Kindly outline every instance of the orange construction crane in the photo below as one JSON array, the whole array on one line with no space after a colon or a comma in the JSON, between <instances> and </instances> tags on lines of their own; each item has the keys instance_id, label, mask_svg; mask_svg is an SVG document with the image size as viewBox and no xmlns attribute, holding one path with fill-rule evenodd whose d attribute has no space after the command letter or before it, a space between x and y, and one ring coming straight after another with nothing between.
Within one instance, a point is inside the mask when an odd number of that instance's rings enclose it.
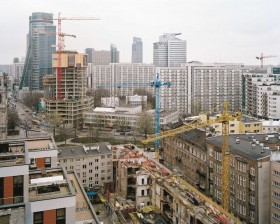
<instances>
[{"instance_id":1,"label":"orange construction crane","mask_svg":"<svg viewBox=\"0 0 280 224\"><path fill-rule=\"evenodd\" d=\"M261 61L261 67L263 67L263 63L265 57L266 58L278 57L273 55L268 56L264 56L262 52L260 57L256 56L258 57L255 58Z\"/></svg>"},{"instance_id":2,"label":"orange construction crane","mask_svg":"<svg viewBox=\"0 0 280 224\"><path fill-rule=\"evenodd\" d=\"M58 55L58 59L57 78L57 89L58 95L57 100L62 100L62 88L61 83L62 77L61 58L61 53L63 49L63 44L64 38L63 34L61 30L61 24L62 20L100 20L99 18L93 17L61 17L60 11L58 14L58 18L49 19L52 20L57 20L58 22L58 49L57 51Z\"/></svg>"}]
</instances>

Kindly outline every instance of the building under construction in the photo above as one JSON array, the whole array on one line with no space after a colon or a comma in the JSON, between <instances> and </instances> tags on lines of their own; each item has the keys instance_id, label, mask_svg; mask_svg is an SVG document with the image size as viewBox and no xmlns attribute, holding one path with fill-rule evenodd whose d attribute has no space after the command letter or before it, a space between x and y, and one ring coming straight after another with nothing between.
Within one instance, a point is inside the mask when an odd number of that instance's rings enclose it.
<instances>
[{"instance_id":1,"label":"building under construction","mask_svg":"<svg viewBox=\"0 0 280 224\"><path fill-rule=\"evenodd\" d=\"M86 72L87 64L87 55L79 53L75 51L62 51L60 56L57 52L57 54L53 54L52 59L52 65L54 73L51 75L46 75L43 80L44 90L44 95L46 110L48 114L56 113L61 116L65 124L73 125L77 122L81 122L83 116L83 112L93 107L93 97L86 96L87 82ZM61 80L58 79L59 65L61 68ZM61 59L61 63L59 63L59 56Z\"/></svg>"}]
</instances>

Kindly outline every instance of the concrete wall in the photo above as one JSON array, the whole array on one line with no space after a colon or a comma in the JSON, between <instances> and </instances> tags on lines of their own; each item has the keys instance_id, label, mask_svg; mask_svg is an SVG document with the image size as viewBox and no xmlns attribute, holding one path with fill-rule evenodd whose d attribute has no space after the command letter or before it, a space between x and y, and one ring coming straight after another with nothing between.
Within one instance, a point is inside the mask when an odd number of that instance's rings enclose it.
<instances>
[{"instance_id":1,"label":"concrete wall","mask_svg":"<svg viewBox=\"0 0 280 224\"><path fill-rule=\"evenodd\" d=\"M270 202L270 161L265 161L267 162L259 162L258 165L258 214L258 223L268 223L270 219L270 207L271 209Z\"/></svg>"},{"instance_id":2,"label":"concrete wall","mask_svg":"<svg viewBox=\"0 0 280 224\"><path fill-rule=\"evenodd\" d=\"M54 199L31 202L26 203L26 223L33 223L33 214L36 212L51 210L62 208L66 208L66 223L72 224L76 222L75 212L76 200L76 196L70 196L72 197L67 197Z\"/></svg>"}]
</instances>

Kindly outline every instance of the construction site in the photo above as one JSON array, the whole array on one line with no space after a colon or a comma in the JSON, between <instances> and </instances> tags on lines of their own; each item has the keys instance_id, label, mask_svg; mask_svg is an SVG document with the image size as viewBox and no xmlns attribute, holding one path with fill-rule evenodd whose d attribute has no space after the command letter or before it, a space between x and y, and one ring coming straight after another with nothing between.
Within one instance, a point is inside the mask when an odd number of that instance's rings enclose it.
<instances>
[{"instance_id":1,"label":"construction site","mask_svg":"<svg viewBox=\"0 0 280 224\"><path fill-rule=\"evenodd\" d=\"M133 145L121 145L113 147L113 160L117 170L116 177L116 189L114 193L107 192L105 206L110 217L113 223L188 223L202 224L229 223L241 223L233 216L226 211L220 206L183 180L176 170L170 170L150 157L149 152L145 152Z\"/></svg>"},{"instance_id":2,"label":"construction site","mask_svg":"<svg viewBox=\"0 0 280 224\"><path fill-rule=\"evenodd\" d=\"M87 111L93 107L93 97L86 96L87 82L86 72L87 64L87 55L83 54L73 51L62 51L60 57L61 61L60 65L58 62L59 54L53 54L53 58L52 63L54 71L54 74L45 76L43 81L44 89L44 95L45 107L48 114L56 113L62 118L64 123L67 124L74 125L76 121L80 121L83 117L83 112ZM61 76L57 75L61 71Z\"/></svg>"}]
</instances>

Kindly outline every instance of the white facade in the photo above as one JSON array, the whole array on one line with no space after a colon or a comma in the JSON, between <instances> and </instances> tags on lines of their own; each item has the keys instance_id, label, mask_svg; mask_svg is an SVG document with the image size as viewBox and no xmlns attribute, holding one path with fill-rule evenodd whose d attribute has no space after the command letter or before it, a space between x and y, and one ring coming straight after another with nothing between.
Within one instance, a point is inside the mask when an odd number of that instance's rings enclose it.
<instances>
[{"instance_id":1,"label":"white facade","mask_svg":"<svg viewBox=\"0 0 280 224\"><path fill-rule=\"evenodd\" d=\"M101 106L104 107L114 107L119 106L119 98L117 97L102 97L101 100Z\"/></svg>"},{"instance_id":2,"label":"white facade","mask_svg":"<svg viewBox=\"0 0 280 224\"><path fill-rule=\"evenodd\" d=\"M275 75L271 74L268 69L261 69L256 70L253 70L246 73L244 73L244 84L245 90L243 90L245 95L245 112L248 114L255 116L260 116L267 117L267 105L261 103L262 99L265 95L265 93L267 89L264 87L259 88L259 86L263 86L270 85L275 83Z\"/></svg>"},{"instance_id":3,"label":"white facade","mask_svg":"<svg viewBox=\"0 0 280 224\"><path fill-rule=\"evenodd\" d=\"M271 119L269 120L263 120L262 124L263 128L263 133L271 133L280 132L280 121L275 121Z\"/></svg>"},{"instance_id":4,"label":"white facade","mask_svg":"<svg viewBox=\"0 0 280 224\"><path fill-rule=\"evenodd\" d=\"M194 63L190 63L185 65L188 70L188 96L187 94L189 110L193 113L205 112L214 111L223 111L223 105L225 101L229 102L229 110L236 111L240 111L242 103L242 77L243 73L248 69L241 64L208 64Z\"/></svg>"},{"instance_id":5,"label":"white facade","mask_svg":"<svg viewBox=\"0 0 280 224\"><path fill-rule=\"evenodd\" d=\"M256 102L257 106L257 116L266 118L271 119L280 119L280 85L271 84L269 85L263 85L257 86L257 98Z\"/></svg>"},{"instance_id":6,"label":"white facade","mask_svg":"<svg viewBox=\"0 0 280 224\"><path fill-rule=\"evenodd\" d=\"M136 106L140 105L147 106L147 96L142 96L135 94L137 95L130 96L126 96L126 102L127 104Z\"/></svg>"},{"instance_id":7,"label":"white facade","mask_svg":"<svg viewBox=\"0 0 280 224\"><path fill-rule=\"evenodd\" d=\"M186 46L187 44L185 40L182 40L176 37L177 36L181 34L179 33L168 33L164 34L159 37L159 42L154 43L153 46L153 63L155 66L162 67L180 67L182 63L186 63L187 61L186 50Z\"/></svg>"}]
</instances>

